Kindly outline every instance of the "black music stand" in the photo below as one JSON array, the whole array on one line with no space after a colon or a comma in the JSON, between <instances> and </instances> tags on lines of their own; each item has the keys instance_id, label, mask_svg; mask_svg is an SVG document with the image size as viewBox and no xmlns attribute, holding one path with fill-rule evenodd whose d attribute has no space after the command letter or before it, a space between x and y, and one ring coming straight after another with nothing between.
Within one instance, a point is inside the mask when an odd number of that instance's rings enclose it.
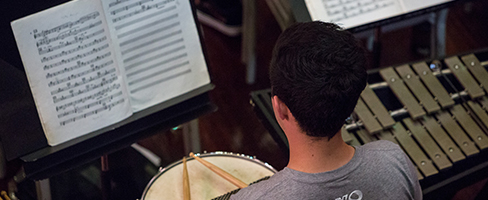
<instances>
[{"instance_id":1,"label":"black music stand","mask_svg":"<svg viewBox=\"0 0 488 200\"><path fill-rule=\"evenodd\" d=\"M113 125L56 146L49 146L45 137L25 73L22 70L22 66L18 64L19 57L17 51L8 51L12 56L7 63L0 57L0 68L2 72L0 76L0 103L2 107L0 111L0 137L5 157L0 163L17 159L22 162L22 169L14 178L18 182L25 178L39 182L43 180L100 158L106 155L124 148L142 139L153 135L162 130L167 130L198 118L203 115L216 111L217 107L210 99L208 93L214 86L210 83L183 95L141 111L122 121ZM21 15L25 15L45 9L65 1L61 0L49 3L32 3L38 7L32 8L20 9L23 4L30 3L26 0L18 3L7 3L5 9L10 12L1 12L12 15L2 19L10 21L20 16L15 10L22 10ZM2 23L3 30L10 30L1 33L7 40L7 47L16 46L10 28L10 24ZM198 20L194 17L204 55L206 57L206 51ZM196 9L191 0L193 15L196 16ZM15 66L9 63L17 63ZM30 13L25 13L27 9Z\"/></svg>"},{"instance_id":2,"label":"black music stand","mask_svg":"<svg viewBox=\"0 0 488 200\"><path fill-rule=\"evenodd\" d=\"M372 22L362 24L352 27L348 27L346 28L360 38L367 38L367 47L373 54L373 67L380 67L379 62L381 51L381 34L387 32L405 27L416 25L424 21L428 21L431 23L430 32L430 56L432 59L445 56L445 26L447 18L447 9L454 1L445 2L432 6L382 19ZM312 21L312 18L304 0L294 1L296 0L289 0L289 2L293 15L297 22L301 22Z\"/></svg>"},{"instance_id":3,"label":"black music stand","mask_svg":"<svg viewBox=\"0 0 488 200\"><path fill-rule=\"evenodd\" d=\"M33 180L42 180L97 159L105 155L129 146L137 141L154 134L159 130L169 129L197 118L202 115L216 111L216 106L210 101L207 91L214 86L208 85L188 95L193 97L166 108L164 103L138 113L126 120L106 128L56 146L49 146L45 138L30 90L24 73L0 59L1 76L0 104L4 105L0 114L1 121L0 126L1 131L0 135L6 160L18 159L22 161L23 171L18 178L27 178Z\"/></svg>"}]
</instances>

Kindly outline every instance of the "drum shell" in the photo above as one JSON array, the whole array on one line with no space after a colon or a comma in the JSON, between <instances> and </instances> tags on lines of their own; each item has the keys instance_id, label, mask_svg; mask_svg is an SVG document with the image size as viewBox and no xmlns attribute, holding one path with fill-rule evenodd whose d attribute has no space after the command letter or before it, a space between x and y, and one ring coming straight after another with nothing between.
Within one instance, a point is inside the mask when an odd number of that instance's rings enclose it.
<instances>
[{"instance_id":1,"label":"drum shell","mask_svg":"<svg viewBox=\"0 0 488 200\"><path fill-rule=\"evenodd\" d=\"M239 154L224 152L214 152L198 155L202 158L231 174L237 178L248 184L253 182L266 176L271 176L277 172L272 166L253 157ZM187 166L190 183L191 200L204 199L211 199L227 193L239 188L223 178L219 176L197 161L192 158L187 158ZM145 189L141 200L170 199L183 199L183 170L182 159L160 170L158 174L154 176Z\"/></svg>"}]
</instances>

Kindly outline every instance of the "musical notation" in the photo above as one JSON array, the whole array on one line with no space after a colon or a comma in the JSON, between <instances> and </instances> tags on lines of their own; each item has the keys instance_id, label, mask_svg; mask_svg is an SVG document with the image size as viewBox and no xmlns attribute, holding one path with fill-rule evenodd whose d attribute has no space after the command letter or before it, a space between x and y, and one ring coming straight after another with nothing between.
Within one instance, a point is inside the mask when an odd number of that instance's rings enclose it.
<instances>
[{"instance_id":1,"label":"musical notation","mask_svg":"<svg viewBox=\"0 0 488 200\"><path fill-rule=\"evenodd\" d=\"M56 67L61 65L68 64L73 61L84 58L87 56L91 55L108 48L110 44L106 44L102 46L97 48L93 48L92 50L82 54L79 54L70 58L66 59L62 59L62 60L56 63L54 63L50 65L45 65L43 69L46 70Z\"/></svg>"},{"instance_id":2,"label":"musical notation","mask_svg":"<svg viewBox=\"0 0 488 200\"><path fill-rule=\"evenodd\" d=\"M64 121L61 121L60 124L61 126L65 126L67 124L71 122L75 122L76 120L80 120L95 114L97 114L104 111L109 111L114 107L125 102L125 99L121 99L113 103L105 105L102 107L92 111L77 116Z\"/></svg>"},{"instance_id":3,"label":"musical notation","mask_svg":"<svg viewBox=\"0 0 488 200\"><path fill-rule=\"evenodd\" d=\"M160 9L165 7L163 3L159 3L157 4L145 6L141 6L141 9L139 9L121 16L113 18L112 21L113 22L115 23L125 19L145 12L150 10L154 8ZM176 6L172 6L168 8L161 10L161 13L163 13L176 9Z\"/></svg>"},{"instance_id":4,"label":"musical notation","mask_svg":"<svg viewBox=\"0 0 488 200\"><path fill-rule=\"evenodd\" d=\"M76 74L73 74L67 77L59 79L56 78L54 81L50 81L48 85L50 87L55 86L62 83L75 79L81 77L85 76L93 72L98 71L114 63L113 59L109 61L100 65L91 65L90 69L86 70Z\"/></svg>"},{"instance_id":5,"label":"musical notation","mask_svg":"<svg viewBox=\"0 0 488 200\"><path fill-rule=\"evenodd\" d=\"M124 6L120 8L114 9L114 10L110 12L110 14L115 15L120 12L126 11L134 7L140 6L145 3L152 1L154 0L141 0L141 1L130 4L126 6ZM147 6L143 6L141 7L145 7Z\"/></svg>"},{"instance_id":6,"label":"musical notation","mask_svg":"<svg viewBox=\"0 0 488 200\"><path fill-rule=\"evenodd\" d=\"M169 11L174 10L173 7L170 7L170 8L162 10L159 12L155 12L146 16L144 16L140 18L129 21L125 23L115 26L115 29L118 30L141 22L145 20L165 14ZM149 24L152 24L154 27L154 25L162 23L169 20L174 19L178 17L178 12L167 17L161 18ZM147 23L146 26L148 25Z\"/></svg>"},{"instance_id":7,"label":"musical notation","mask_svg":"<svg viewBox=\"0 0 488 200\"><path fill-rule=\"evenodd\" d=\"M125 4L110 10L110 19L114 24L122 54L122 59L129 83L130 93L135 93L146 90L161 83L192 72L189 68L190 64L188 57L188 53L185 44L186 42L183 36L183 32L177 5L167 3L174 2L171 0L154 0L154 3L148 3L136 9L137 4L131 4L131 9L126 9ZM149 20L149 23L140 23ZM139 13L146 12L142 14Z\"/></svg>"},{"instance_id":8,"label":"musical notation","mask_svg":"<svg viewBox=\"0 0 488 200\"><path fill-rule=\"evenodd\" d=\"M112 7L120 4L126 2L130 0L117 0L114 2L109 3L109 7Z\"/></svg>"},{"instance_id":9,"label":"musical notation","mask_svg":"<svg viewBox=\"0 0 488 200\"><path fill-rule=\"evenodd\" d=\"M111 68L113 69L102 71L104 72L98 72L96 76L94 77L89 77L88 79L84 77L83 76L82 80L73 84L69 83L67 83L67 86L62 88L59 88L56 90L51 91L51 95L55 95L62 92L75 88L79 86L82 86L86 84L97 80L103 77L116 72L116 70L115 68Z\"/></svg>"},{"instance_id":10,"label":"musical notation","mask_svg":"<svg viewBox=\"0 0 488 200\"><path fill-rule=\"evenodd\" d=\"M75 113L82 113L87 109L89 109L98 105L104 105L108 102L112 101L113 99L122 95L123 94L121 90L120 92L117 93L106 97L90 103L85 105L80 106L76 107L75 105L74 109L66 111L60 114L58 114L58 119L68 116Z\"/></svg>"},{"instance_id":11,"label":"musical notation","mask_svg":"<svg viewBox=\"0 0 488 200\"><path fill-rule=\"evenodd\" d=\"M49 45L49 44L58 40L61 40L71 36L76 35L80 33L90 29L98 26L102 24L102 21L100 21L93 23L88 25L88 26L77 29L76 28L64 33L58 35L58 36L51 38L44 38L40 40L36 43L37 47L41 46L42 45Z\"/></svg>"},{"instance_id":12,"label":"musical notation","mask_svg":"<svg viewBox=\"0 0 488 200\"><path fill-rule=\"evenodd\" d=\"M119 79L117 78L119 77L115 76L107 80L106 79L102 79L101 83L97 84L87 85L85 89L84 90L80 89L77 91L70 90L68 95L52 96L53 102L53 103L57 104L56 103L78 96L102 87L105 85L110 84ZM120 88L120 84L114 84L109 88L116 89Z\"/></svg>"},{"instance_id":13,"label":"musical notation","mask_svg":"<svg viewBox=\"0 0 488 200\"><path fill-rule=\"evenodd\" d=\"M60 53L50 56L41 58L41 62L46 62L54 59L59 58L63 56L68 55L72 53L76 52L100 43L101 42L106 41L107 37L105 36L101 37L103 38L98 39L94 39L93 42L88 43L84 45L79 45L78 47L65 51L61 51Z\"/></svg>"},{"instance_id":14,"label":"musical notation","mask_svg":"<svg viewBox=\"0 0 488 200\"><path fill-rule=\"evenodd\" d=\"M136 113L162 103L176 104L194 95L203 93L210 89L210 80L205 61L198 30L192 10L191 2L175 0L107 0L99 1L69 1L69 2L14 21L11 25L22 59L48 144L52 146L58 145L73 139L117 124L131 117ZM160 54L162 57L145 62L131 69L132 81L154 73L157 75L135 84L133 89L143 91L134 95L130 94L124 60L130 64L136 63ZM131 97L138 100L132 102ZM157 83L170 80L161 84ZM122 48L121 43L126 44Z\"/></svg>"},{"instance_id":15,"label":"musical notation","mask_svg":"<svg viewBox=\"0 0 488 200\"><path fill-rule=\"evenodd\" d=\"M96 57L92 59L85 62L79 61L78 61L76 65L71 67L67 67L61 70L51 73L47 73L46 75L46 79L52 78L64 73L69 72L84 66L89 65L93 63L103 59L107 57L111 56L111 52L109 52L107 53Z\"/></svg>"},{"instance_id":16,"label":"musical notation","mask_svg":"<svg viewBox=\"0 0 488 200\"><path fill-rule=\"evenodd\" d=\"M113 91L107 88L100 91L90 95L86 96L83 97L74 101L69 102L65 104L58 106L56 106L56 112L67 109L68 107L75 106L79 104L98 99L104 96L108 93Z\"/></svg>"},{"instance_id":17,"label":"musical notation","mask_svg":"<svg viewBox=\"0 0 488 200\"><path fill-rule=\"evenodd\" d=\"M99 12L94 12L87 15L83 16L78 20L74 22L68 22L54 28L48 30L44 30L38 33L37 34L37 30L34 30L34 35L33 33L34 39L37 39L39 37L44 37L50 34L55 32L59 32L64 29L69 28L73 28L71 27L75 26L79 24L82 24L87 21L97 18L100 14Z\"/></svg>"},{"instance_id":18,"label":"musical notation","mask_svg":"<svg viewBox=\"0 0 488 200\"><path fill-rule=\"evenodd\" d=\"M357 16L362 14L369 13L376 11L379 9L397 5L396 4L395 0L324 0L324 4L327 14L332 22L336 22Z\"/></svg>"},{"instance_id":19,"label":"musical notation","mask_svg":"<svg viewBox=\"0 0 488 200\"><path fill-rule=\"evenodd\" d=\"M47 47L38 48L39 55L42 55L46 53L52 52L59 49L75 44L91 38L100 34L104 33L105 30L103 29L100 30L95 32L89 35L79 37L75 37L74 40L64 42L60 42L60 45L52 47L49 46Z\"/></svg>"}]
</instances>

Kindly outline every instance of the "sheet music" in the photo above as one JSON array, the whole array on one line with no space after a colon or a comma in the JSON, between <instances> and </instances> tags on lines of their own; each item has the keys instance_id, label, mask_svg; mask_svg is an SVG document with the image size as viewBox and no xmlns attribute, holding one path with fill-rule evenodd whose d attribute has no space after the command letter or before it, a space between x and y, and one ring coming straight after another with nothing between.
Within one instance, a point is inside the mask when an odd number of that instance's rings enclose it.
<instances>
[{"instance_id":1,"label":"sheet music","mask_svg":"<svg viewBox=\"0 0 488 200\"><path fill-rule=\"evenodd\" d=\"M446 2L451 0L435 0L431 1L419 0L409 0L405 1L401 0L305 0L309 12L311 16L312 20L318 20L336 23L347 29L380 20L403 14L409 12Z\"/></svg>"},{"instance_id":2,"label":"sheet music","mask_svg":"<svg viewBox=\"0 0 488 200\"><path fill-rule=\"evenodd\" d=\"M305 0L308 9L313 20L318 20L337 23L339 25L345 28L350 28L393 16L404 11L398 0Z\"/></svg>"},{"instance_id":3,"label":"sheet music","mask_svg":"<svg viewBox=\"0 0 488 200\"><path fill-rule=\"evenodd\" d=\"M409 0L407 1L403 1L403 2L405 9L406 12L409 12L425 8L437 5L451 1L453 0L427 0L429 1L421 0Z\"/></svg>"},{"instance_id":4,"label":"sheet music","mask_svg":"<svg viewBox=\"0 0 488 200\"><path fill-rule=\"evenodd\" d=\"M13 28L31 88L49 145L55 145L96 130L124 119L132 114L128 97L122 77L116 66L115 58L104 16L99 2L92 0L81 0L70 2L54 8L16 21L11 24Z\"/></svg>"},{"instance_id":5,"label":"sheet music","mask_svg":"<svg viewBox=\"0 0 488 200\"><path fill-rule=\"evenodd\" d=\"M210 82L197 31L192 14L190 5L188 0L102 0L114 43L119 48L117 56L119 62L123 64L132 105L135 112L162 102L185 93Z\"/></svg>"}]
</instances>

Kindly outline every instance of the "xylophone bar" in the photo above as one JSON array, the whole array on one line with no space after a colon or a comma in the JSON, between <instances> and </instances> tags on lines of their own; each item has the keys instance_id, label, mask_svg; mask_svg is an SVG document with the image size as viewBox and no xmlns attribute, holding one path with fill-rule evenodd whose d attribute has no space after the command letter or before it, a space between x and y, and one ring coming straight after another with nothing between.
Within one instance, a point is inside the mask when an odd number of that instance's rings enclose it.
<instances>
[{"instance_id":1,"label":"xylophone bar","mask_svg":"<svg viewBox=\"0 0 488 200\"><path fill-rule=\"evenodd\" d=\"M420 122L425 126L426 129L447 155L453 163L461 160L466 159L464 155L452 140L447 134L441 126L434 118L427 116Z\"/></svg>"},{"instance_id":2,"label":"xylophone bar","mask_svg":"<svg viewBox=\"0 0 488 200\"><path fill-rule=\"evenodd\" d=\"M367 132L373 133L377 132L383 129L379 122L377 120L369 110L366 106L366 104L360 99L359 99L356 106L355 111L359 118L364 122L364 127L369 131Z\"/></svg>"},{"instance_id":3,"label":"xylophone bar","mask_svg":"<svg viewBox=\"0 0 488 200\"><path fill-rule=\"evenodd\" d=\"M378 120L382 127L387 128L392 127L395 123L394 119L392 118L387 110L376 95L372 89L368 85L361 94L361 97L364 101L371 109L371 110Z\"/></svg>"},{"instance_id":4,"label":"xylophone bar","mask_svg":"<svg viewBox=\"0 0 488 200\"><path fill-rule=\"evenodd\" d=\"M488 98L485 96L488 88L488 73L486 69L488 62L480 62L473 53L459 58L455 56L447 58L442 62L434 61L430 64L423 62L378 70L383 82L370 83L361 95L360 104L356 107L355 114L359 119L356 123L346 124L344 129L348 131L349 141L355 141L354 137L362 144L379 139L390 140L400 145L415 164L419 173L419 179L424 179L449 170L457 163L479 154L488 147ZM385 100L378 96L378 90L390 91L402 107L393 110L386 109L389 114L388 118L394 119L395 125L391 128L383 125L381 130L369 128L384 124L379 120L386 107L392 107L387 105L377 106L378 102L391 102L391 99ZM364 99L376 99L380 100L373 101Z\"/></svg>"},{"instance_id":5,"label":"xylophone bar","mask_svg":"<svg viewBox=\"0 0 488 200\"><path fill-rule=\"evenodd\" d=\"M479 151L474 145L474 144L463 131L452 117L448 112L442 112L436 115L437 118L440 122L449 135L456 143L459 146L466 156L470 156L479 153Z\"/></svg>"},{"instance_id":6,"label":"xylophone bar","mask_svg":"<svg viewBox=\"0 0 488 200\"><path fill-rule=\"evenodd\" d=\"M406 108L408 112L412 118L417 118L421 117L425 115L425 112L419 104L419 103L415 98L412 93L410 93L404 82L397 74L392 67L380 70L380 74L387 83L393 92L398 98L400 101Z\"/></svg>"},{"instance_id":7,"label":"xylophone bar","mask_svg":"<svg viewBox=\"0 0 488 200\"><path fill-rule=\"evenodd\" d=\"M408 154L412 160L417 166L425 176L429 176L438 173L437 169L433 166L432 162L428 158L422 151L411 137L410 137L401 123L397 122L393 128L393 133L395 137L403 148Z\"/></svg>"},{"instance_id":8,"label":"xylophone bar","mask_svg":"<svg viewBox=\"0 0 488 200\"><path fill-rule=\"evenodd\" d=\"M382 125L384 129L392 126L392 120L386 123L384 119L394 117L407 113L413 118L418 118L423 116L427 113L432 114L440 110L439 104L445 109L453 105L455 99L463 99L468 95L475 97L479 97L480 92L475 89L467 89L459 91L455 88L456 93L448 93L439 80L443 76L453 74L458 78L460 83L471 83L476 82L468 72L452 72L452 70L441 70L433 72L428 68L426 63L416 63L411 66L419 75L414 74L408 65L405 65L395 68L398 73L405 78L401 79L392 67L384 69L380 71L381 76L387 81L368 85L361 95L361 97L370 109L369 113L362 107L356 113L361 121L359 124L365 126L370 133L378 132L378 122ZM388 86L404 107L397 110L390 111L391 117L384 114L385 112L384 106L378 104L378 98L371 89L376 89ZM476 74L487 74L486 70L479 72L482 64L468 55L467 58L470 58L471 66L479 66L470 68L477 69ZM488 101L483 99L479 101L484 107L488 107ZM368 118L373 115L377 120L372 120ZM469 86L473 88L481 88L478 86ZM455 60L452 57L445 60ZM488 81L484 79L479 79L487 83ZM474 85L472 84L463 84L466 85ZM458 62L457 66L461 66ZM469 91L476 91L474 93Z\"/></svg>"},{"instance_id":9,"label":"xylophone bar","mask_svg":"<svg viewBox=\"0 0 488 200\"><path fill-rule=\"evenodd\" d=\"M419 78L412 70L409 65L403 65L399 67L396 67L396 71L400 74L401 77L405 77L403 79L408 87L418 99L419 100L419 104L423 106L428 113L432 113L436 112L440 110L440 106L439 105L434 99L427 89L424 87Z\"/></svg>"},{"instance_id":10,"label":"xylophone bar","mask_svg":"<svg viewBox=\"0 0 488 200\"><path fill-rule=\"evenodd\" d=\"M446 108L451 106L455 104L454 100L450 97L446 90L443 88L442 84L438 81L437 77L433 75L433 74L425 62L420 62L422 63L417 63L412 65L412 66L422 81L426 86L433 94L438 102L442 107L442 108Z\"/></svg>"},{"instance_id":11,"label":"xylophone bar","mask_svg":"<svg viewBox=\"0 0 488 200\"><path fill-rule=\"evenodd\" d=\"M486 95L488 91L488 61L479 61L488 59L488 51L480 53L450 57L441 61L421 62L382 69L377 72L369 72L370 76L369 83L361 95L352 117L352 122L346 122L342 129L342 136L345 142L351 145L357 146L380 139L391 141L400 145L416 166L419 179L425 195L441 195L452 192L448 189L453 185L462 185L466 177L478 179L488 173L488 99ZM272 110L268 104L259 101L270 101L270 89L251 93L257 115L261 114L262 122L268 129L273 137L278 143L287 144L286 137L275 121Z\"/></svg>"},{"instance_id":12,"label":"xylophone bar","mask_svg":"<svg viewBox=\"0 0 488 200\"><path fill-rule=\"evenodd\" d=\"M410 129L412 134L418 142L422 148L433 161L437 167L441 170L448 168L452 166L452 164L447 157L437 145L435 141L422 126L419 121L414 121L409 118L405 118L403 121L406 126Z\"/></svg>"},{"instance_id":13,"label":"xylophone bar","mask_svg":"<svg viewBox=\"0 0 488 200\"><path fill-rule=\"evenodd\" d=\"M462 85L468 93L472 99L476 98L481 97L485 94L478 83L473 78L470 73L467 69L459 59L458 57L452 57L445 59L445 61L447 65L451 70L451 72L455 75L457 79Z\"/></svg>"}]
</instances>

